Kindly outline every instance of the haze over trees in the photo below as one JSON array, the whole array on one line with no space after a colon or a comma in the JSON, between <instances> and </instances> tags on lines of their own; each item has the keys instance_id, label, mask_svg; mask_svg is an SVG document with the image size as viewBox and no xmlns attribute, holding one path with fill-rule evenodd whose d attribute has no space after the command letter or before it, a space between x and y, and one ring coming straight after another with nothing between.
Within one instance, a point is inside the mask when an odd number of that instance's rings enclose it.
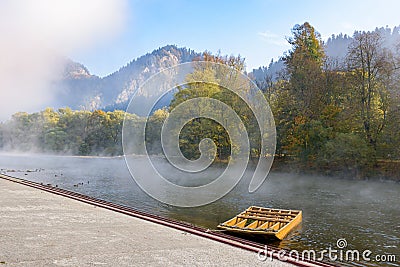
<instances>
[{"instance_id":1,"label":"haze over trees","mask_svg":"<svg viewBox=\"0 0 400 267\"><path fill-rule=\"evenodd\" d=\"M383 28L368 32L355 32L352 37L344 35L332 36L324 45L317 30L307 22L293 27L292 34L288 41L292 47L278 62L271 62L268 68L261 68L249 74L265 95L273 111L277 132L276 156L279 161L301 170L312 170L325 173L346 172L359 177L370 176L375 174L394 175L393 163L400 159L400 136L397 131L400 120L400 85L399 81L400 61L400 40L399 27L392 30ZM138 126L145 122L146 118L115 109L119 106L115 104L112 109L88 111L76 111L66 108L55 110L49 108L41 112L31 114L17 113L7 122L0 124L0 146L4 150L31 151L54 153L66 153L82 155L122 155L121 138L122 125L125 115L128 122ZM160 143L161 126L171 111L181 102L196 97L211 97L221 101L233 108L241 118L250 136L251 156L257 158L260 154L260 137L254 117L244 102L237 96L223 88L205 83L191 83L188 76L188 85L177 90L165 103L148 118L146 145L152 155L162 153ZM234 149L223 126L209 119L199 118L188 123L180 134L180 148L187 158L196 159L199 155L198 144L202 138L210 138L216 144L218 160L226 160ZM216 55L206 52L201 55L185 49L177 61L201 59L225 64L240 71L244 71L245 61L242 57ZM211 82L215 77L205 70L198 70L192 75L202 75ZM123 80L128 65L115 74ZM149 66L158 62L147 62ZM119 107L125 107L122 100Z\"/></svg>"},{"instance_id":2,"label":"haze over trees","mask_svg":"<svg viewBox=\"0 0 400 267\"><path fill-rule=\"evenodd\" d=\"M126 115L127 122L137 123L141 123L142 119L135 115L126 113L118 110L111 112L105 112L101 110L89 111L74 111L69 108L63 108L56 111L50 108L48 108L43 111L36 113L29 114L24 112L20 112L13 115L9 121L0 125L0 140L3 150L8 151L69 154L76 155L122 155L121 138L122 124Z\"/></svg>"}]
</instances>

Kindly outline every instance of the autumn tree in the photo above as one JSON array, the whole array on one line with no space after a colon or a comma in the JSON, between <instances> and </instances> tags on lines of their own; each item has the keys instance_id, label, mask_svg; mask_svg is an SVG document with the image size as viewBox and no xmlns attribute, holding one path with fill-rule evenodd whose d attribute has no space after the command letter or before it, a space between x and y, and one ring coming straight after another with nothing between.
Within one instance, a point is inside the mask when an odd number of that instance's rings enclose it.
<instances>
[{"instance_id":1,"label":"autumn tree","mask_svg":"<svg viewBox=\"0 0 400 267\"><path fill-rule=\"evenodd\" d=\"M282 105L290 105L286 107L282 106L279 107L280 112L285 112L276 115L285 127L280 127L278 121L278 135L280 135L278 145L282 145L281 150L307 164L315 159L317 152L324 143L329 135L324 124L319 120L328 102L325 84L323 69L325 59L325 55L320 35L307 21L301 25L295 25L292 31L293 36L287 40L293 47L288 53L284 60L289 78L286 86L286 90L278 93L278 97L276 101Z\"/></svg>"},{"instance_id":2,"label":"autumn tree","mask_svg":"<svg viewBox=\"0 0 400 267\"><path fill-rule=\"evenodd\" d=\"M388 53L382 46L382 41L378 32L356 32L354 36L354 40L350 45L347 57L347 61L349 69L350 81L350 90L355 91L355 108L359 115L357 118L361 124L366 139L371 146L376 150L379 137L387 123L387 117L389 110L389 87L393 84L388 80L393 70L393 66L389 59L392 57Z\"/></svg>"},{"instance_id":3,"label":"autumn tree","mask_svg":"<svg viewBox=\"0 0 400 267\"><path fill-rule=\"evenodd\" d=\"M305 116L310 119L319 116L324 99L325 96L321 86L323 77L322 74L322 68L325 58L323 47L320 35L307 21L303 25L295 25L292 31L293 37L289 38L288 41L292 46L292 48L284 59L289 76L290 85L293 94L296 98L299 111Z\"/></svg>"},{"instance_id":4,"label":"autumn tree","mask_svg":"<svg viewBox=\"0 0 400 267\"><path fill-rule=\"evenodd\" d=\"M171 103L169 110L171 112L180 104L187 100L200 97L211 98L221 101L234 110L239 116L250 134L250 141L254 154L261 153L257 149L260 145L260 134L254 134L253 131L258 126L254 116L249 108L239 96L227 89L233 87L246 89L249 85L239 84L245 82L237 76L245 68L244 59L240 57L215 55L205 52L201 58L194 59L209 62L221 64L221 68L209 66L205 64L194 65L194 71L186 77L186 85L179 87ZM208 118L196 118L186 124L179 134L180 139L180 148L182 152L186 157L194 159L200 156L198 147L201 140L205 138L209 138L213 141L217 148L217 157L221 159L226 159L231 153L236 153L241 150L231 143L226 128L231 121L227 116L228 113L223 110L213 110L211 106L205 101L200 104L185 111L190 114L194 108L199 114L203 111L221 112L222 124ZM220 84L224 84L227 88L220 86ZM238 131L242 129L235 129Z\"/></svg>"}]
</instances>

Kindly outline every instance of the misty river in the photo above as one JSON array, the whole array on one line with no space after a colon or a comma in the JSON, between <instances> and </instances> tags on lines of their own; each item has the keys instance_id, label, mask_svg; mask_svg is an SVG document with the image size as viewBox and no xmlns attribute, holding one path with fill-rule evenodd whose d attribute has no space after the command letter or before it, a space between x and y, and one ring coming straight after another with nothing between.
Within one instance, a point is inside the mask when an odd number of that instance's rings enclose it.
<instances>
[{"instance_id":1,"label":"misty river","mask_svg":"<svg viewBox=\"0 0 400 267\"><path fill-rule=\"evenodd\" d=\"M247 171L244 178L233 190L220 200L205 206L194 208L178 208L161 203L148 196L139 188L131 177L123 157L106 158L96 157L81 157L0 154L0 168L8 170L7 174L37 182L50 183L59 187L106 200L126 205L155 214L191 223L215 230L217 225L252 205L286 209L298 209L303 211L303 221L300 227L286 239L282 241L272 241L272 245L287 249L294 249L301 251L306 249L320 251L331 247L335 250L337 239L344 238L348 242L346 249L371 250L373 255L396 255L396 262L387 263L365 262L337 262L341 265L366 266L399 266L400 252L400 184L392 181L366 181L285 173L271 172L261 187L253 194L248 193L248 183L251 171Z\"/></svg>"}]
</instances>

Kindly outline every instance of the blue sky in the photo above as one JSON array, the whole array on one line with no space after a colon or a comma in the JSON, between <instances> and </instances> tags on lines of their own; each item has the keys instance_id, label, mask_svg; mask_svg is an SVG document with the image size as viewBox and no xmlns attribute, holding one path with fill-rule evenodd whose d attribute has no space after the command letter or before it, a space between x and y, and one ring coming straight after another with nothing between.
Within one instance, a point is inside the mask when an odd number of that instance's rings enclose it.
<instances>
[{"instance_id":1,"label":"blue sky","mask_svg":"<svg viewBox=\"0 0 400 267\"><path fill-rule=\"evenodd\" d=\"M400 5L398 1L273 1L266 0L262 1L253 0L245 1L216 1L206 0L200 1L178 0L151 0L147 1L128 1L125 10L122 28L113 38L99 42L86 49L75 52L69 56L74 60L84 64L92 74L104 76L117 70L132 60L167 44L174 44L187 47L200 52L206 50L214 52L220 50L224 54L240 54L245 58L249 70L269 63L272 58L277 59L290 48L284 38L291 35L291 29L294 25L309 21L320 33L325 41L331 34L345 33L352 35L355 30L372 30L376 27L392 27L400 25Z\"/></svg>"}]
</instances>

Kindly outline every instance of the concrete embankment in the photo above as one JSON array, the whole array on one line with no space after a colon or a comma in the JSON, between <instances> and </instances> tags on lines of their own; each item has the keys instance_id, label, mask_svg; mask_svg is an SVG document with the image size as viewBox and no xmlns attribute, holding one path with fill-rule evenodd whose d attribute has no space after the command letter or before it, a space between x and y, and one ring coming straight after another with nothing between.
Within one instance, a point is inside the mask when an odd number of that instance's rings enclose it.
<instances>
[{"instance_id":1,"label":"concrete embankment","mask_svg":"<svg viewBox=\"0 0 400 267\"><path fill-rule=\"evenodd\" d=\"M94 206L8 181L0 179L0 266L153 266L292 266L278 260L263 262L258 260L257 254L184 232Z\"/></svg>"}]
</instances>

